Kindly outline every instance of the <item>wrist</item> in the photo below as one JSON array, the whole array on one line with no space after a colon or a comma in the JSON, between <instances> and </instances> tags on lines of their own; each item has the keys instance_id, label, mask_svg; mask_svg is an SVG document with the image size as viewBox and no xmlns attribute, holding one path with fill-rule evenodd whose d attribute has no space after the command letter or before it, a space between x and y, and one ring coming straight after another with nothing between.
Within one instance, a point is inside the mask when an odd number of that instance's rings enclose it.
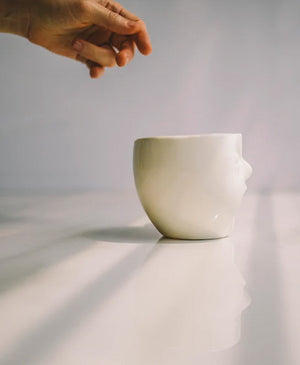
<instances>
[{"instance_id":1,"label":"wrist","mask_svg":"<svg viewBox=\"0 0 300 365\"><path fill-rule=\"evenodd\" d=\"M16 34L27 38L28 30L29 32L30 16L29 7L26 0L0 0L0 32Z\"/></svg>"}]
</instances>

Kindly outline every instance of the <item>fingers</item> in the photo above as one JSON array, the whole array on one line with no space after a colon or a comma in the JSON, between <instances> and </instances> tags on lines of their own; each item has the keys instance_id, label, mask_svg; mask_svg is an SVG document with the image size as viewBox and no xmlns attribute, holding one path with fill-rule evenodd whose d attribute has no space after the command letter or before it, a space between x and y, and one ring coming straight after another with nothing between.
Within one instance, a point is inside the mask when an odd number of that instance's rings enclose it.
<instances>
[{"instance_id":1,"label":"fingers","mask_svg":"<svg viewBox=\"0 0 300 365\"><path fill-rule=\"evenodd\" d=\"M135 45L142 54L147 55L152 51L151 41L144 22L135 15L126 10L118 3L112 0L95 0L91 1L87 0L83 9L82 16L85 22L94 24L92 33L88 35L87 39L77 39L72 45L76 53L75 58L84 60L88 67L92 78L97 78L103 75L105 67L112 67L116 65L122 67L129 63L135 55ZM115 52L114 48L118 49L118 53Z\"/></svg>"},{"instance_id":2,"label":"fingers","mask_svg":"<svg viewBox=\"0 0 300 365\"><path fill-rule=\"evenodd\" d=\"M117 49L119 51L117 55L116 56L116 60L119 67L122 67L129 63L133 58L135 53L135 43L133 39L129 37L117 35L115 33L111 39L111 43L113 47Z\"/></svg>"},{"instance_id":3,"label":"fingers","mask_svg":"<svg viewBox=\"0 0 300 365\"><path fill-rule=\"evenodd\" d=\"M99 64L104 67L114 67L116 64L116 59L114 50L108 46L104 46L100 47L93 44L84 40L80 39L81 40L77 40L73 43L73 47L77 52L79 56Z\"/></svg>"},{"instance_id":4,"label":"fingers","mask_svg":"<svg viewBox=\"0 0 300 365\"><path fill-rule=\"evenodd\" d=\"M139 21L131 20L104 6L100 5L95 2L89 5L89 20L95 24L106 28L111 31L116 33L125 35L134 34L138 31L140 26Z\"/></svg>"},{"instance_id":5,"label":"fingers","mask_svg":"<svg viewBox=\"0 0 300 365\"><path fill-rule=\"evenodd\" d=\"M134 35L136 44L139 50L142 54L147 55L151 53L152 49L150 37L147 31L145 23L140 19L136 16L125 9L119 4L113 1L109 1L109 2L105 4L104 0L98 0L98 3L96 2L89 6L89 14L92 22L97 25L106 28L112 32L116 33L120 35Z\"/></svg>"},{"instance_id":6,"label":"fingers","mask_svg":"<svg viewBox=\"0 0 300 365\"><path fill-rule=\"evenodd\" d=\"M99 4L100 4L115 12L128 19L136 21L141 19L126 9L120 4L118 2L111 0L108 3L107 0L98 0Z\"/></svg>"},{"instance_id":7,"label":"fingers","mask_svg":"<svg viewBox=\"0 0 300 365\"><path fill-rule=\"evenodd\" d=\"M98 64L92 61L87 60L84 58L78 55L76 56L76 60L86 65L88 68L89 69L91 78L97 78L101 77L104 73L105 72L105 68Z\"/></svg>"},{"instance_id":8,"label":"fingers","mask_svg":"<svg viewBox=\"0 0 300 365\"><path fill-rule=\"evenodd\" d=\"M105 68L100 65L96 63L91 61L87 61L86 63L90 71L90 77L94 79L100 78L104 73L105 72Z\"/></svg>"},{"instance_id":9,"label":"fingers","mask_svg":"<svg viewBox=\"0 0 300 365\"><path fill-rule=\"evenodd\" d=\"M139 50L143 55L147 55L151 53L152 51L152 47L150 37L146 29L146 27L144 23L143 23L141 27L141 30L134 36L135 42Z\"/></svg>"},{"instance_id":10,"label":"fingers","mask_svg":"<svg viewBox=\"0 0 300 365\"><path fill-rule=\"evenodd\" d=\"M116 57L116 60L119 67L122 67L126 65L133 59L135 51L135 48L134 41L130 39L125 41L121 44L119 51L119 52Z\"/></svg>"},{"instance_id":11,"label":"fingers","mask_svg":"<svg viewBox=\"0 0 300 365\"><path fill-rule=\"evenodd\" d=\"M126 39L130 39L134 41L134 42L137 46L138 50L144 55L149 55L152 51L152 47L150 37L148 33L145 25L143 21L139 20L141 21L138 21L139 27L139 29L136 33L136 34L124 36L124 35L115 34L113 38L122 40ZM120 50L120 46L117 42L117 44L112 44L115 46Z\"/></svg>"}]
</instances>

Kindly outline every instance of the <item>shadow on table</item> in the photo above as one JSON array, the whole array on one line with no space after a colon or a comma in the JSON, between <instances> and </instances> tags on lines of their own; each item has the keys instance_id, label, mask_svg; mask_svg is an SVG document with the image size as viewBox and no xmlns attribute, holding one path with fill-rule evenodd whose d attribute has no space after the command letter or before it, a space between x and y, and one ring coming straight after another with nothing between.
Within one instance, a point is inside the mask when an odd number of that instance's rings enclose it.
<instances>
[{"instance_id":1,"label":"shadow on table","mask_svg":"<svg viewBox=\"0 0 300 365\"><path fill-rule=\"evenodd\" d=\"M115 227L85 231L65 239L66 252L62 255L58 247L54 248L54 259L46 262L49 265L68 256L74 251L72 247L78 242L80 250L98 243L136 243L137 246L85 287L73 297L68 300L59 308L41 321L38 326L32 328L11 347L4 360L0 360L0 365L12 365L16 364L31 365L38 364L64 340L109 299L138 271L135 283L135 300L138 309L135 316L137 330L144 334L144 318L146 312L151 319L156 317L153 311L157 311L158 318L170 318L171 324L166 326L158 321L153 324L151 331L163 334L168 340L171 347L178 344L182 333L182 326L186 328L183 346L190 346L190 337L194 337L196 347L207 338L206 332L210 331L212 343L203 343L204 348L222 348L235 344L239 336L228 337L228 333L223 330L219 334L220 328L232 328L236 319L249 303L244 298L244 283L233 261L233 244L231 240L201 241L181 241L162 238L152 225L148 224L143 226ZM46 258L52 248L48 246L34 253ZM162 341L158 340L154 343L155 355L160 354ZM169 308L177 302L174 315L169 317ZM141 346L148 342L148 338L141 336ZM161 298L153 309L153 297ZM131 337L125 333L123 340ZM102 257L105 261L105 249ZM228 300L224 301L225 292ZM201 317L205 318L204 325ZM169 357L167 353L162 356ZM148 288L145 293L144 288Z\"/></svg>"},{"instance_id":2,"label":"shadow on table","mask_svg":"<svg viewBox=\"0 0 300 365\"><path fill-rule=\"evenodd\" d=\"M26 222L26 217L23 217L11 215L5 214L1 212L0 213L0 225L5 224L5 225L9 224L13 224L22 222Z\"/></svg>"},{"instance_id":3,"label":"shadow on table","mask_svg":"<svg viewBox=\"0 0 300 365\"><path fill-rule=\"evenodd\" d=\"M50 267L59 263L72 256L88 249L92 246L102 242L137 244L155 244L161 236L151 224L147 224L143 226L133 226L115 227L83 231L70 236L50 239L43 242L46 238L41 235L36 238L38 244L34 247L28 248L9 257L0 259L0 294L19 286L38 273Z\"/></svg>"},{"instance_id":4,"label":"shadow on table","mask_svg":"<svg viewBox=\"0 0 300 365\"><path fill-rule=\"evenodd\" d=\"M96 243L92 241L69 239L52 239L42 244L42 245L27 249L14 255L0 260L0 294L23 284L27 280L38 273L52 266L57 264L70 257L82 251L89 249L89 248Z\"/></svg>"},{"instance_id":5,"label":"shadow on table","mask_svg":"<svg viewBox=\"0 0 300 365\"><path fill-rule=\"evenodd\" d=\"M30 330L12 347L3 360L0 357L0 365L14 365L19 364L28 365L39 364L44 357L76 328L88 317L111 297L132 275L149 254L153 246L140 246L131 251L111 267L100 275L73 297L68 300L56 311L52 313L37 325Z\"/></svg>"},{"instance_id":6,"label":"shadow on table","mask_svg":"<svg viewBox=\"0 0 300 365\"><path fill-rule=\"evenodd\" d=\"M114 227L92 230L82 232L73 237L81 237L100 242L126 243L130 244L131 243L136 244L138 243L143 244L156 243L161 236L161 234L154 228L152 224L148 224L141 226L134 226Z\"/></svg>"},{"instance_id":7,"label":"shadow on table","mask_svg":"<svg viewBox=\"0 0 300 365\"><path fill-rule=\"evenodd\" d=\"M82 238L88 238L86 239L102 242L122 243L129 244L151 244L155 243L162 244L180 244L184 243L191 244L195 243L196 244L209 244L209 242L219 241L222 239L202 239L196 240L178 239L174 239L163 236L157 231L151 223L149 223L142 226L135 226L113 227L108 228L85 231L80 233L73 237Z\"/></svg>"}]
</instances>

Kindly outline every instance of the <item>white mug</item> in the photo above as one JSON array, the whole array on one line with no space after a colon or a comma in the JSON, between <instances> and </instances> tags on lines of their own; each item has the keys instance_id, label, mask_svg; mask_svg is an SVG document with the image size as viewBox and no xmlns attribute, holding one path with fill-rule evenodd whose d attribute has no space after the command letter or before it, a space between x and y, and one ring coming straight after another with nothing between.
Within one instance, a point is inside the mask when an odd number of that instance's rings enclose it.
<instances>
[{"instance_id":1,"label":"white mug","mask_svg":"<svg viewBox=\"0 0 300 365\"><path fill-rule=\"evenodd\" d=\"M203 134L205 135L167 136L143 138L135 140L133 164L136 188L141 202L149 218L160 233L167 237L178 239L210 239L228 236L232 230L237 209L246 190L245 182L251 175L252 169L242 156L242 134Z\"/></svg>"}]
</instances>

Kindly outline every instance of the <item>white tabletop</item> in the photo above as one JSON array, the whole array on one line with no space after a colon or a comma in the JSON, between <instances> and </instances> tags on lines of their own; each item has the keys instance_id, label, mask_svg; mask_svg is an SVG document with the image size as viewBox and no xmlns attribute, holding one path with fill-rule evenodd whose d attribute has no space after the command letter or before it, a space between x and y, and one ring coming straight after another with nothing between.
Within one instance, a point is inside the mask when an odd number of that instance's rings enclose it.
<instances>
[{"instance_id":1,"label":"white tabletop","mask_svg":"<svg viewBox=\"0 0 300 365\"><path fill-rule=\"evenodd\" d=\"M163 239L146 218L134 192L124 193L71 192L63 194L0 194L0 365L198 365L202 364L231 365L300 365L300 193L246 194L238 215L234 232L230 238L206 241L178 241Z\"/></svg>"}]
</instances>

